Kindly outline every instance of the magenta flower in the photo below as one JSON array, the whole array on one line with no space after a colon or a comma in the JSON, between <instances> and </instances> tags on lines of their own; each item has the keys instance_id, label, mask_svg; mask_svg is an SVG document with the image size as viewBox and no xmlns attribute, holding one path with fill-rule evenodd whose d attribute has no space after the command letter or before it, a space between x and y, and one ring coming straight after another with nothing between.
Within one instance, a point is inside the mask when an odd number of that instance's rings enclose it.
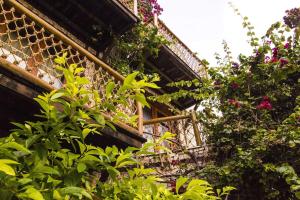
<instances>
[{"instance_id":1,"label":"magenta flower","mask_svg":"<svg viewBox=\"0 0 300 200\"><path fill-rule=\"evenodd\" d=\"M290 43L287 42L284 46L285 49L289 49L290 47Z\"/></svg>"},{"instance_id":2,"label":"magenta flower","mask_svg":"<svg viewBox=\"0 0 300 200\"><path fill-rule=\"evenodd\" d=\"M288 60L284 58L280 58L279 60L280 64L280 67L282 67L290 62Z\"/></svg>"},{"instance_id":3,"label":"magenta flower","mask_svg":"<svg viewBox=\"0 0 300 200\"><path fill-rule=\"evenodd\" d=\"M258 106L255 107L260 110L266 109L267 110L271 110L272 108L272 103L271 105L270 100L268 96L264 96L262 101L261 102Z\"/></svg>"},{"instance_id":4,"label":"magenta flower","mask_svg":"<svg viewBox=\"0 0 300 200\"><path fill-rule=\"evenodd\" d=\"M267 96L263 96L263 100L268 101L270 101L270 98Z\"/></svg>"},{"instance_id":5,"label":"magenta flower","mask_svg":"<svg viewBox=\"0 0 300 200\"><path fill-rule=\"evenodd\" d=\"M272 63L278 62L278 58L276 57L271 57L273 58L269 61Z\"/></svg>"}]
</instances>

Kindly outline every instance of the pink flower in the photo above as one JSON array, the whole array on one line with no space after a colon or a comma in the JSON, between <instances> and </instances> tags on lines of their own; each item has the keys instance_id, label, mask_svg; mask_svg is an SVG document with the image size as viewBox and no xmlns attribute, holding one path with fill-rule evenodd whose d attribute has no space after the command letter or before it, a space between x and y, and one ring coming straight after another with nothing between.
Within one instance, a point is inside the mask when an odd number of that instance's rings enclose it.
<instances>
[{"instance_id":1,"label":"pink flower","mask_svg":"<svg viewBox=\"0 0 300 200\"><path fill-rule=\"evenodd\" d=\"M271 61L269 62L273 63L278 62L278 59L276 57L272 57Z\"/></svg>"},{"instance_id":2,"label":"pink flower","mask_svg":"<svg viewBox=\"0 0 300 200\"><path fill-rule=\"evenodd\" d=\"M270 57L269 56L265 56L265 63L268 63L270 61Z\"/></svg>"},{"instance_id":3,"label":"pink flower","mask_svg":"<svg viewBox=\"0 0 300 200\"><path fill-rule=\"evenodd\" d=\"M267 96L263 96L263 100L268 101L270 101L270 98Z\"/></svg>"},{"instance_id":4,"label":"pink flower","mask_svg":"<svg viewBox=\"0 0 300 200\"><path fill-rule=\"evenodd\" d=\"M272 108L272 104L271 106L270 100L268 96L264 96L262 101L261 102L258 106L255 107L260 110L266 109L267 110L271 110Z\"/></svg>"},{"instance_id":5,"label":"pink flower","mask_svg":"<svg viewBox=\"0 0 300 200\"><path fill-rule=\"evenodd\" d=\"M278 62L278 48L276 47L272 49L272 58L270 62L272 63L277 62Z\"/></svg>"}]
</instances>

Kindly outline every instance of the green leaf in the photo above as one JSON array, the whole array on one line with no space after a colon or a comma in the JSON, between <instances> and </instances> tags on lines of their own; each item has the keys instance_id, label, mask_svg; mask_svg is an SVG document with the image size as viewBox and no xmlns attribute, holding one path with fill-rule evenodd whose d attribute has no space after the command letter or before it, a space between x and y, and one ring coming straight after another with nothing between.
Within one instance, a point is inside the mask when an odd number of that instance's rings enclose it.
<instances>
[{"instance_id":1,"label":"green leaf","mask_svg":"<svg viewBox=\"0 0 300 200\"><path fill-rule=\"evenodd\" d=\"M133 81L134 81L136 77L139 73L140 72L134 72L130 74L125 78L125 79L123 84L126 85L131 85Z\"/></svg>"},{"instance_id":2,"label":"green leaf","mask_svg":"<svg viewBox=\"0 0 300 200\"><path fill-rule=\"evenodd\" d=\"M83 138L87 138L86 137L91 131L92 130L88 128L84 128L86 129L83 129L82 134Z\"/></svg>"},{"instance_id":3,"label":"green leaf","mask_svg":"<svg viewBox=\"0 0 300 200\"><path fill-rule=\"evenodd\" d=\"M42 194L36 189L32 187L28 188L27 188L25 192L20 194L20 195L17 196L22 197L28 198L34 200L44 200L44 198Z\"/></svg>"},{"instance_id":4,"label":"green leaf","mask_svg":"<svg viewBox=\"0 0 300 200\"><path fill-rule=\"evenodd\" d=\"M176 184L176 192L178 195L178 192L181 186L182 187L188 180L188 178L181 177L177 179Z\"/></svg>"},{"instance_id":5,"label":"green leaf","mask_svg":"<svg viewBox=\"0 0 300 200\"><path fill-rule=\"evenodd\" d=\"M105 119L103 115L99 114L95 114L94 117L97 122L101 125L104 126L105 124Z\"/></svg>"},{"instance_id":6,"label":"green leaf","mask_svg":"<svg viewBox=\"0 0 300 200\"><path fill-rule=\"evenodd\" d=\"M86 170L87 166L83 163L82 162L78 163L77 167L77 171L80 173Z\"/></svg>"},{"instance_id":7,"label":"green leaf","mask_svg":"<svg viewBox=\"0 0 300 200\"><path fill-rule=\"evenodd\" d=\"M18 151L20 151L27 154L31 154L30 150L29 150L22 145L15 142L10 142L6 143L0 146L2 148L9 148L14 149Z\"/></svg>"},{"instance_id":8,"label":"green leaf","mask_svg":"<svg viewBox=\"0 0 300 200\"><path fill-rule=\"evenodd\" d=\"M43 166L40 164L38 164L32 171L32 173L37 173L50 174L50 175L52 174L59 175L59 172L55 169L51 167L47 166Z\"/></svg>"},{"instance_id":9,"label":"green leaf","mask_svg":"<svg viewBox=\"0 0 300 200\"><path fill-rule=\"evenodd\" d=\"M44 111L49 112L50 108L50 105L46 102L43 100L38 98L34 98L35 101L39 103L39 104L43 109Z\"/></svg>"},{"instance_id":10,"label":"green leaf","mask_svg":"<svg viewBox=\"0 0 300 200\"><path fill-rule=\"evenodd\" d=\"M54 93L51 97L51 98L49 99L54 100L61 97L65 95L65 93L61 92L57 92L59 93Z\"/></svg>"},{"instance_id":11,"label":"green leaf","mask_svg":"<svg viewBox=\"0 0 300 200\"><path fill-rule=\"evenodd\" d=\"M300 199L300 192L296 192L295 195L297 199Z\"/></svg>"},{"instance_id":12,"label":"green leaf","mask_svg":"<svg viewBox=\"0 0 300 200\"><path fill-rule=\"evenodd\" d=\"M2 162L1 161L0 159L0 171L1 171L7 174L8 175L15 176L16 175L14 169L10 166Z\"/></svg>"},{"instance_id":13,"label":"green leaf","mask_svg":"<svg viewBox=\"0 0 300 200\"><path fill-rule=\"evenodd\" d=\"M89 199L92 199L92 196L88 193L87 192L85 189L77 187L69 186L71 187L67 187L60 189L58 189L58 191L62 196L69 195L73 195L78 196L82 195Z\"/></svg>"},{"instance_id":14,"label":"green leaf","mask_svg":"<svg viewBox=\"0 0 300 200\"><path fill-rule=\"evenodd\" d=\"M58 57L54 59L54 62L58 64L63 65L66 63L66 59L63 57Z\"/></svg>"},{"instance_id":15,"label":"green leaf","mask_svg":"<svg viewBox=\"0 0 300 200\"><path fill-rule=\"evenodd\" d=\"M140 93L137 93L134 97L134 99L141 103L143 106L148 106L146 107L150 108L150 106L147 101L144 95Z\"/></svg>"},{"instance_id":16,"label":"green leaf","mask_svg":"<svg viewBox=\"0 0 300 200\"><path fill-rule=\"evenodd\" d=\"M115 87L115 83L113 82L109 82L106 87L106 97L109 98L112 96L113 95L111 95L113 90Z\"/></svg>"},{"instance_id":17,"label":"green leaf","mask_svg":"<svg viewBox=\"0 0 300 200\"><path fill-rule=\"evenodd\" d=\"M63 199L59 192L56 190L54 190L53 193L53 199L58 200L62 200Z\"/></svg>"}]
</instances>

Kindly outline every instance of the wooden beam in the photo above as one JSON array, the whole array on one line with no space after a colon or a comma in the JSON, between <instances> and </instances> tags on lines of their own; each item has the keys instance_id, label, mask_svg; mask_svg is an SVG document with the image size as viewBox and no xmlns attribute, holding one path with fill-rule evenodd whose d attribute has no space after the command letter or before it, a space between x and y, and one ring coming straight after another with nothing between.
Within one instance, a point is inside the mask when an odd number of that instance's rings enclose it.
<instances>
[{"instance_id":1,"label":"wooden beam","mask_svg":"<svg viewBox=\"0 0 300 200\"><path fill-rule=\"evenodd\" d=\"M51 91L55 89L55 88L46 82L42 80L34 75L26 71L14 64L0 57L0 67L23 79L47 91Z\"/></svg>"},{"instance_id":2,"label":"wooden beam","mask_svg":"<svg viewBox=\"0 0 300 200\"><path fill-rule=\"evenodd\" d=\"M202 143L200 135L200 132L198 128L197 123L196 115L195 111L192 111L191 114L192 123L194 131L195 139L196 139L196 143L199 147Z\"/></svg>"},{"instance_id":3,"label":"wooden beam","mask_svg":"<svg viewBox=\"0 0 300 200\"><path fill-rule=\"evenodd\" d=\"M163 122L174 121L182 119L186 119L190 117L190 115L175 115L177 116L173 116L165 117L157 118L149 120L144 120L143 124L146 125L154 124Z\"/></svg>"},{"instance_id":4,"label":"wooden beam","mask_svg":"<svg viewBox=\"0 0 300 200\"><path fill-rule=\"evenodd\" d=\"M2 74L0 74L0 85L11 90L24 96L30 99L32 99L38 96L41 93L39 93L33 89L30 88L21 83L10 78Z\"/></svg>"},{"instance_id":5,"label":"wooden beam","mask_svg":"<svg viewBox=\"0 0 300 200\"><path fill-rule=\"evenodd\" d=\"M144 130L143 123L143 111L142 104L139 102L137 102L137 106L138 120L138 131L140 135L143 135Z\"/></svg>"}]
</instances>

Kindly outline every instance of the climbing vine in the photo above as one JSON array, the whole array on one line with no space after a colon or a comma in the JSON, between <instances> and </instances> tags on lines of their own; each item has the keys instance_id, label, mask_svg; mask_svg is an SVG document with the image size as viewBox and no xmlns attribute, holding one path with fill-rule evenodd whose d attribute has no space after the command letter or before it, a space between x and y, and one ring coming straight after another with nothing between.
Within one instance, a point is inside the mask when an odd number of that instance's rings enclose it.
<instances>
[{"instance_id":1,"label":"climbing vine","mask_svg":"<svg viewBox=\"0 0 300 200\"><path fill-rule=\"evenodd\" d=\"M296 8L288 11L284 19L284 23L280 22L275 23L269 28L264 36L259 40L253 31L253 27L247 17L242 17L244 26L248 32L249 43L253 48L253 53L249 55L239 55L238 60L232 58L228 45L224 42L225 58L219 57L219 67L213 67L208 70L209 78L191 81L182 81L168 86L179 88L178 92L152 98L162 102L167 102L186 97L194 98L198 102L197 106L201 111L196 115L203 127L203 134L207 135L208 139L206 143L210 144L212 162L207 164L205 168L198 171L198 176L209 180L219 186L230 184L237 188L230 198L237 199L300 199L300 161L299 157L300 153L300 84L300 53L299 32L300 28L299 9ZM241 16L238 10L234 8L238 15ZM187 91L187 87L192 88Z\"/></svg>"}]
</instances>

